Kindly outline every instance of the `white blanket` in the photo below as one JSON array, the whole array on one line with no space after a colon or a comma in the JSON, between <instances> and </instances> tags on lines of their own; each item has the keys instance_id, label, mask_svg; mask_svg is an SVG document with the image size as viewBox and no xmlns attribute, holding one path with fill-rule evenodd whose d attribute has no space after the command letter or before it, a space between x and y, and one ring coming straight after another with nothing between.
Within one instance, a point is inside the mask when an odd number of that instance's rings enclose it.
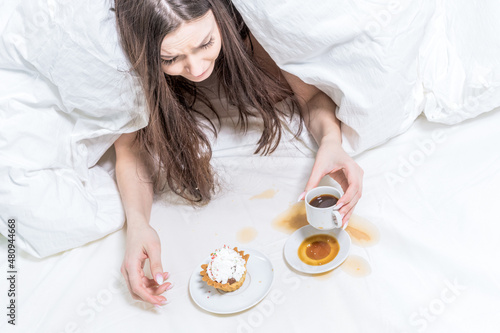
<instances>
[{"instance_id":1,"label":"white blanket","mask_svg":"<svg viewBox=\"0 0 500 333\"><path fill-rule=\"evenodd\" d=\"M343 144L346 151L354 155L385 142L390 138L405 131L423 110L430 121L454 124L500 106L500 46L498 42L500 3L494 0L475 2L467 0L377 0L299 1L233 0L254 35L282 69L299 77L306 82L318 86L338 104L337 116L342 122Z\"/></svg>"}]
</instances>

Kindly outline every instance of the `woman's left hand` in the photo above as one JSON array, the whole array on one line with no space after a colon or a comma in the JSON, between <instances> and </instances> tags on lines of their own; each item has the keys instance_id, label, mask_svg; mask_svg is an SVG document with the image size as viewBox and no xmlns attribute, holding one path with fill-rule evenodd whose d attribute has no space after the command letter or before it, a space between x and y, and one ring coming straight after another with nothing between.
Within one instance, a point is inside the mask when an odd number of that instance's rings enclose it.
<instances>
[{"instance_id":1,"label":"woman's left hand","mask_svg":"<svg viewBox=\"0 0 500 333\"><path fill-rule=\"evenodd\" d=\"M335 206L339 208L339 212L343 217L343 226L347 223L354 209L362 194L363 175L364 173L362 169L343 149L335 138L324 137L321 141L316 157L311 174L306 186L305 192L298 198L302 200L307 192L317 186L324 176L329 175L340 184L345 194L339 200Z\"/></svg>"}]
</instances>

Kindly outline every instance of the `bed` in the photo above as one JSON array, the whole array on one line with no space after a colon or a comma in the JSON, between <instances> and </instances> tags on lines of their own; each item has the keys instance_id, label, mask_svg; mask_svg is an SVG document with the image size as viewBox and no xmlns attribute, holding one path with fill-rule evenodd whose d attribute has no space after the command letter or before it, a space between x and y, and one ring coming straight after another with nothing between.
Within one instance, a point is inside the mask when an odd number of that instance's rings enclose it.
<instances>
[{"instance_id":1,"label":"bed","mask_svg":"<svg viewBox=\"0 0 500 333\"><path fill-rule=\"evenodd\" d=\"M500 173L499 132L500 112L492 112L452 127L431 123L421 116L408 131L385 144L360 155L356 160L365 170L364 194L357 207L354 217L371 238L361 237L357 245L354 238L350 256L356 260L326 274L314 276L297 273L289 267L283 257L283 247L293 228L282 221L302 218L299 211L293 209L313 161L312 155L297 154L295 149L280 149L275 157L258 157L243 151L239 143L217 151L216 158L226 169L225 177L231 185L209 205L201 209L193 209L185 205L173 206L158 201L154 204L151 222L160 235L163 247L162 261L175 287L165 294L170 303L161 309L132 300L119 271L124 249L125 230L121 230L84 246L42 259L37 259L23 252L18 254L18 313L17 332L135 332L147 330L161 330L165 332L270 332L277 331L302 332L326 329L345 332L497 332L500 322L496 312L500 305L499 265L500 244L498 240L500 214L497 208ZM258 250L268 257L274 267L274 282L268 295L262 302L243 312L230 315L215 315L199 308L190 297L188 285L192 273L208 254L224 244ZM12 329L3 319L2 332ZM7 241L2 236L0 248L6 249ZM6 290L6 280L2 278L1 289ZM7 271L6 262L2 261L2 273ZM441 141L431 141L437 135ZM397 181L388 181L393 175Z\"/></svg>"},{"instance_id":2,"label":"bed","mask_svg":"<svg viewBox=\"0 0 500 333\"><path fill-rule=\"evenodd\" d=\"M131 332L150 331L177 332L306 332L314 331L343 332L498 332L500 320L497 314L500 304L499 262L500 256L500 213L497 208L500 184L499 109L490 108L495 102L498 67L489 77L487 92L494 97L483 100L484 94L472 100L465 89L457 98L465 99L470 112L459 119L437 122L430 115L446 115L446 95L431 89L412 102L426 112L408 115L414 119L401 121L396 131L364 142L356 134L345 138L356 161L365 171L363 193L347 229L352 241L349 258L333 271L314 275L297 272L284 260L283 247L294 231L305 224L303 203L297 203L314 161L315 143L306 131L295 139L292 127L272 156L252 155L261 123L254 121L245 135L232 127L235 117L231 112L222 115L222 129L217 139L213 138L214 161L220 180L220 191L210 204L202 208L193 208L168 195L158 197L153 206L151 224L157 230L162 243L162 263L175 287L164 294L170 303L161 308L133 300L119 271L124 252L126 232L119 223L111 226L108 235L72 249L39 258L21 249L17 250L16 327L9 324L4 313L0 326L1 332ZM199 307L191 297L190 280L210 253L225 244L262 253L272 265L271 286L263 300L246 310L230 314L215 314ZM113 179L113 149L105 145L98 148L106 153L97 164L106 179ZM0 270L6 274L9 270L7 258L8 239L0 235ZM6 305L9 282L4 277L0 281L0 303ZM332 89L332 95L340 106L349 107L350 94L339 95ZM243 16L250 20L253 12L244 8L243 2L235 1ZM363 129L350 126L345 132L363 133ZM122 124L121 130L130 130L130 124ZM323 179L325 184L336 185L330 179ZM108 141L117 135L110 130ZM437 98L423 98L431 94Z\"/></svg>"}]
</instances>

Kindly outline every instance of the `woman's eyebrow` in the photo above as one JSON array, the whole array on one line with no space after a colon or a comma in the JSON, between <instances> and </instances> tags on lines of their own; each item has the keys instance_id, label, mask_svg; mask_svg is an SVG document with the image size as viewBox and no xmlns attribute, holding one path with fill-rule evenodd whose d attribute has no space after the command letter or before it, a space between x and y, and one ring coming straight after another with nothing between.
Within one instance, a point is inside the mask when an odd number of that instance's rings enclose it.
<instances>
[{"instance_id":1,"label":"woman's eyebrow","mask_svg":"<svg viewBox=\"0 0 500 333\"><path fill-rule=\"evenodd\" d=\"M208 43L211 38L212 32L212 30L203 40L198 46L193 48L192 50L194 51L201 48L206 44ZM168 55L160 54L161 58L165 58L172 59L180 55Z\"/></svg>"},{"instance_id":2,"label":"woman's eyebrow","mask_svg":"<svg viewBox=\"0 0 500 333\"><path fill-rule=\"evenodd\" d=\"M209 33L203 40L200 45L195 48L195 49L199 49L201 48L209 42L211 38L212 32L209 32Z\"/></svg>"}]
</instances>

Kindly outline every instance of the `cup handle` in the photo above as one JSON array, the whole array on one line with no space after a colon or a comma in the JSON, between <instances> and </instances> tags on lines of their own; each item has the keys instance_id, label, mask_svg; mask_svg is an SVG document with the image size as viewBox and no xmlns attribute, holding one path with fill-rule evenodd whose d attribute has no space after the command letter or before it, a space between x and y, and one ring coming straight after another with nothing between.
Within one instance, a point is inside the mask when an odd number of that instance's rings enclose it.
<instances>
[{"instance_id":1,"label":"cup handle","mask_svg":"<svg viewBox=\"0 0 500 333\"><path fill-rule=\"evenodd\" d=\"M332 210L332 218L335 225L335 228L339 228L342 227L342 217L338 211L336 210Z\"/></svg>"}]
</instances>

